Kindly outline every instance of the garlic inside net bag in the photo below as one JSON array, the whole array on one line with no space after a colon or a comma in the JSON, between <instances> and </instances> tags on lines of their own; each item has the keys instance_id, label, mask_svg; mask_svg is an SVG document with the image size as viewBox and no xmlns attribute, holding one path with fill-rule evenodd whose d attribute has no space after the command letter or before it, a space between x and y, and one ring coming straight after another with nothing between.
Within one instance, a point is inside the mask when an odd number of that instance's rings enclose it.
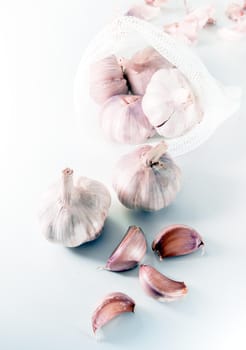
<instances>
[{"instance_id":1,"label":"garlic inside net bag","mask_svg":"<svg viewBox=\"0 0 246 350\"><path fill-rule=\"evenodd\" d=\"M150 142L155 141L152 136L157 133L168 145L169 152L174 156L178 156L193 150L206 141L221 123L236 112L240 106L241 89L237 87L225 87L212 76L200 59L190 48L179 42L159 28L143 20L133 17L124 16L118 18L101 31L92 41L84 53L75 79L74 92L75 111L85 124L88 115L101 113L102 107L105 114L110 110L112 117L116 119L121 112L120 107L122 103L131 109L131 113L137 114L141 107L148 119L147 124L145 120L144 137L148 137ZM140 58L142 53L146 56L157 55L159 61L163 59L164 64L158 64L145 89L134 85L129 73L128 81L116 79L117 87L111 86L114 96L103 96L103 87L98 84L92 90L91 83L91 75L103 79L104 73L97 69L97 65L100 61L107 65L107 60L114 59L127 76L127 62L130 62L132 57ZM188 127L184 128L183 116L179 113L174 113L168 101L170 93L176 104L191 112L192 117L188 116ZM173 90L176 80L181 84L179 89ZM143 143L141 138L134 143ZM111 97L110 106L106 100ZM173 124L177 130L173 133ZM133 91L139 95L135 98ZM162 98L167 101L166 105L161 99ZM148 127L151 123L152 130ZM127 129L127 118L125 127ZM118 95L122 95L120 100Z\"/></svg>"}]
</instances>

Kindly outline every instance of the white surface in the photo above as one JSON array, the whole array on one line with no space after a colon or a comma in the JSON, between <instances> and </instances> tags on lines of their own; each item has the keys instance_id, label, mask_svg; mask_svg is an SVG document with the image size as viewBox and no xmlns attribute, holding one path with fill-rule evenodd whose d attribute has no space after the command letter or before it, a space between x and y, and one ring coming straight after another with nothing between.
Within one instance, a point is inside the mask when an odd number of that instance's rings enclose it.
<instances>
[{"instance_id":1,"label":"white surface","mask_svg":"<svg viewBox=\"0 0 246 350\"><path fill-rule=\"evenodd\" d=\"M49 184L60 176L60 170L67 166L74 168L76 173L97 178L110 186L111 164L116 155L124 153L129 147L112 147L112 153L105 152L104 143L97 134L90 134L85 123L81 131L73 112L72 95L73 81L82 52L94 34L109 20L133 1L119 0L107 0L98 2L98 9L94 10L96 2L55 0L18 1L0 0L0 116L1 120L0 137L1 173L0 272L1 280L0 297L0 348L5 350L102 349L147 349L154 347L174 350L217 349L245 349L246 294L245 259L245 182L246 174L245 102L237 115L226 122L207 143L195 151L177 160L183 171L183 188L175 203L166 210L153 214L143 214L131 212L123 208L115 199L103 235L98 241L74 250L50 244L40 235L37 214L40 196ZM189 288L189 295L177 303L160 304L144 295L138 283L136 270L122 274L117 274L96 270L97 265L103 265L108 256L130 224L140 225L146 233L149 245L157 232L168 223L184 223L194 226L203 235L207 249L206 255L202 257L198 254L158 263L150 251L146 259L168 276L185 281ZM212 73L225 84L240 84L246 90L246 75L245 68L246 40L233 43L220 41L211 31L203 35L197 50ZM90 325L90 316L97 303L104 294L117 290L127 293L137 301L136 315L125 315L105 328L105 340L98 344L92 335ZM228 1L217 1L221 8ZM90 118L90 111L85 111L86 118Z\"/></svg>"}]
</instances>

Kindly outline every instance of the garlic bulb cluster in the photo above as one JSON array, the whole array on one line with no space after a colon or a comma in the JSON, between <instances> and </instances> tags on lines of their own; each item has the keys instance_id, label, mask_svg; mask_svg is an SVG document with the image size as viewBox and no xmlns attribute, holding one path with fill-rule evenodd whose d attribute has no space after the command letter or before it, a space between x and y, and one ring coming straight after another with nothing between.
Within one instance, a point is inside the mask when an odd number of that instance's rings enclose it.
<instances>
[{"instance_id":1,"label":"garlic bulb cluster","mask_svg":"<svg viewBox=\"0 0 246 350\"><path fill-rule=\"evenodd\" d=\"M111 55L91 65L90 74L90 96L94 99L96 103L101 104L111 97L116 95L123 94L127 94L128 90L127 83L123 75L122 67L119 64L115 55Z\"/></svg>"},{"instance_id":2,"label":"garlic bulb cluster","mask_svg":"<svg viewBox=\"0 0 246 350\"><path fill-rule=\"evenodd\" d=\"M162 56L156 50L151 47L148 47L136 53L130 60L122 58L119 60L123 67L124 73L127 79L132 93L138 95L144 95L147 87L152 77L155 72L161 69L167 69L173 66Z\"/></svg>"},{"instance_id":3,"label":"garlic bulb cluster","mask_svg":"<svg viewBox=\"0 0 246 350\"><path fill-rule=\"evenodd\" d=\"M40 213L41 226L43 235L51 242L60 243L67 247L76 247L86 242L94 240L100 235L106 219L111 202L110 194L104 185L97 181L84 177L80 177L75 186L73 180L73 170L69 169L65 169L62 173L62 180L56 185L52 187L45 196Z\"/></svg>"},{"instance_id":4,"label":"garlic bulb cluster","mask_svg":"<svg viewBox=\"0 0 246 350\"><path fill-rule=\"evenodd\" d=\"M154 74L148 86L142 103L143 109L151 124L155 126L157 133L167 138L175 138L184 134L201 121L203 114L196 97L193 92L191 87L185 78L179 70L175 68L168 69L161 69Z\"/></svg>"},{"instance_id":5,"label":"garlic bulb cluster","mask_svg":"<svg viewBox=\"0 0 246 350\"><path fill-rule=\"evenodd\" d=\"M101 123L101 127L105 135L110 139L117 142L122 143L126 143L130 144L141 143L145 141L156 133L154 127L150 123L144 113L142 109L142 96L126 95L113 96L113 97L106 101L102 108L100 115Z\"/></svg>"},{"instance_id":6,"label":"garlic bulb cluster","mask_svg":"<svg viewBox=\"0 0 246 350\"><path fill-rule=\"evenodd\" d=\"M159 210L168 206L175 198L180 188L181 172L177 165L174 162L166 152L167 148L166 143L162 142L156 146L146 145L138 148L132 152L122 157L119 161L115 169L113 179L113 186L121 203L128 208L133 209L140 209L148 211L152 211Z\"/></svg>"}]
</instances>

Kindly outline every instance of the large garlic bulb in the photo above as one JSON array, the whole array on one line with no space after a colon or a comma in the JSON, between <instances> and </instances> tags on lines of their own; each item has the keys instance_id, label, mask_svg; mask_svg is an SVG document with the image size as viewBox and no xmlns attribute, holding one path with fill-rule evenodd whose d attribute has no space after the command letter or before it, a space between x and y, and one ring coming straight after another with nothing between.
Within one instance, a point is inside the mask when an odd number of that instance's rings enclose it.
<instances>
[{"instance_id":1,"label":"large garlic bulb","mask_svg":"<svg viewBox=\"0 0 246 350\"><path fill-rule=\"evenodd\" d=\"M129 83L132 93L136 95L144 95L148 84L154 73L160 69L164 68L168 68L172 66L171 64L152 47L148 47L138 52L129 60L121 57L120 61L123 67L125 75Z\"/></svg>"},{"instance_id":2,"label":"large garlic bulb","mask_svg":"<svg viewBox=\"0 0 246 350\"><path fill-rule=\"evenodd\" d=\"M123 94L127 94L128 92L127 82L123 75L123 71L114 54L110 56L105 58L92 64L90 68L90 96L94 99L96 103L101 104L111 97L116 95Z\"/></svg>"},{"instance_id":3,"label":"large garlic bulb","mask_svg":"<svg viewBox=\"0 0 246 350\"><path fill-rule=\"evenodd\" d=\"M41 225L43 235L50 241L60 243L67 247L75 247L92 240L96 239L100 234L105 222L111 202L110 194L104 185L94 180L84 177L79 178L75 186L73 182L73 170L69 169L65 169L62 173L62 180L56 185L51 188L46 195L43 202L40 214Z\"/></svg>"},{"instance_id":4,"label":"large garlic bulb","mask_svg":"<svg viewBox=\"0 0 246 350\"><path fill-rule=\"evenodd\" d=\"M154 128L149 122L147 118L144 114L142 108L142 96L126 95L120 95L118 96L114 96L107 101L103 106L101 113L101 126L104 133L108 138L114 141L122 143L131 143L136 144L141 143L145 141L156 133Z\"/></svg>"},{"instance_id":5,"label":"large garlic bulb","mask_svg":"<svg viewBox=\"0 0 246 350\"><path fill-rule=\"evenodd\" d=\"M140 209L148 211L152 211L159 210L167 206L175 199L176 195L180 188L180 184L181 174L180 170L170 157L166 153L167 148L166 143L162 142L156 146L146 145L138 148L132 152L124 156L119 160L114 173L113 182L113 186L121 203L128 208L133 209Z\"/></svg>"},{"instance_id":6,"label":"large garlic bulb","mask_svg":"<svg viewBox=\"0 0 246 350\"><path fill-rule=\"evenodd\" d=\"M142 102L143 109L150 122L156 129L157 133L167 138L174 138L184 134L201 121L203 114L201 107L197 98L193 92L191 87L185 78L179 70L175 68L169 69L162 69L154 74L148 86Z\"/></svg>"}]
</instances>

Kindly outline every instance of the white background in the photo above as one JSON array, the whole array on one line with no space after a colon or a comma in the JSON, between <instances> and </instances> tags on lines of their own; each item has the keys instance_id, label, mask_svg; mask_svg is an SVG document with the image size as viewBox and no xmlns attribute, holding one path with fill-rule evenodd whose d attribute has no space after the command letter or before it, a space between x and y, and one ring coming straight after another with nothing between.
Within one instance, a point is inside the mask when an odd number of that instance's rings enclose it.
<instances>
[{"instance_id":1,"label":"white background","mask_svg":"<svg viewBox=\"0 0 246 350\"><path fill-rule=\"evenodd\" d=\"M85 111L84 122L78 124L73 111L73 82L82 53L94 35L115 16L124 12L132 1L120 0L85 1L81 0L15 0L0 0L0 187L0 348L4 350L31 350L124 349L148 349L152 347L174 350L185 349L245 349L246 295L245 255L246 235L245 227L246 207L245 203L246 187L246 145L245 92L241 110L221 127L208 142L195 151L176 160L183 172L183 187L174 204L167 209L153 214L134 213L122 207L113 194L113 205L102 236L97 241L73 250L50 244L41 236L37 216L40 197L49 184L58 179L63 168L70 165L78 175L90 176L102 181L110 187L112 157L100 139L87 129L86 119L90 118L90 111ZM166 260L160 264L153 256L150 248L146 260L155 265L160 271L177 280L184 280L189 288L189 294L182 301L166 304L161 304L147 297L140 288L137 276L137 269L123 274L118 274L96 270L97 266L102 266L130 224L140 225L146 233L149 247L153 238L161 228L170 223L184 223L195 227L202 235L206 243L206 254L202 258L199 252L190 256ZM207 34L203 34L196 49L212 73L224 83L239 85L246 89L246 72L245 68L246 40L231 43L220 40L216 35L216 29L210 29ZM135 314L122 316L105 327L105 339L98 343L92 334L90 322L91 313L98 302L105 294L113 291L122 291L134 298L137 305ZM222 12L228 1L217 1L219 26L226 22ZM172 7L178 6L181 11L182 1L170 1ZM119 154L126 150L119 146ZM195 1L196 5L203 2Z\"/></svg>"}]
</instances>

